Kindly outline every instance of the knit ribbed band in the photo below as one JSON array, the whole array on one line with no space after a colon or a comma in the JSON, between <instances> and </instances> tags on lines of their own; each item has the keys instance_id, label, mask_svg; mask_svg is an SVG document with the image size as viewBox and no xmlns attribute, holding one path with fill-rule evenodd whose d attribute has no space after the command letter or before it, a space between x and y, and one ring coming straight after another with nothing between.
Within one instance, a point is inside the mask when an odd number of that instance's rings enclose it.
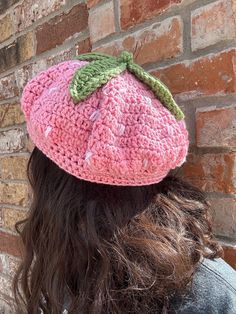
<instances>
[{"instance_id":1,"label":"knit ribbed band","mask_svg":"<svg viewBox=\"0 0 236 314\"><path fill-rule=\"evenodd\" d=\"M112 78L117 76L126 70L132 73L137 78L148 86L153 91L155 95L170 112L174 115L177 120L181 120L185 117L184 114L180 108L176 103L169 89L158 79L147 72L141 67L133 61L133 55L127 51L123 51L117 58L106 54L98 53L88 53L79 55L77 59L91 62L77 70L69 87L71 95L75 103L85 100L87 98L95 91L104 84L105 84Z\"/></svg>"}]
</instances>

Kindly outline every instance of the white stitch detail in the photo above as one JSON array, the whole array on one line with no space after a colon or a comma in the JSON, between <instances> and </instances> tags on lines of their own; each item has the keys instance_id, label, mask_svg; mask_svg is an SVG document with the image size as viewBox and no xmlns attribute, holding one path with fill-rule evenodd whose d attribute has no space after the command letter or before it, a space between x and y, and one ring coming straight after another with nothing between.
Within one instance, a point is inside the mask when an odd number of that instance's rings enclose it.
<instances>
[{"instance_id":1,"label":"white stitch detail","mask_svg":"<svg viewBox=\"0 0 236 314\"><path fill-rule=\"evenodd\" d=\"M58 87L53 87L49 89L49 94L50 94L54 91L58 90Z\"/></svg>"},{"instance_id":2,"label":"white stitch detail","mask_svg":"<svg viewBox=\"0 0 236 314\"><path fill-rule=\"evenodd\" d=\"M172 136L173 134L173 128L172 127L167 125L167 131L168 135Z\"/></svg>"},{"instance_id":3,"label":"white stitch detail","mask_svg":"<svg viewBox=\"0 0 236 314\"><path fill-rule=\"evenodd\" d=\"M94 122L98 117L99 115L99 110L95 110L97 111L94 111L91 115L89 119Z\"/></svg>"},{"instance_id":4,"label":"white stitch detail","mask_svg":"<svg viewBox=\"0 0 236 314\"><path fill-rule=\"evenodd\" d=\"M120 136L124 134L125 130L125 126L122 124L120 124L118 128L118 133Z\"/></svg>"},{"instance_id":5,"label":"white stitch detail","mask_svg":"<svg viewBox=\"0 0 236 314\"><path fill-rule=\"evenodd\" d=\"M152 101L149 97L145 96L144 97L144 98L146 102L148 105L152 105Z\"/></svg>"},{"instance_id":6,"label":"white stitch detail","mask_svg":"<svg viewBox=\"0 0 236 314\"><path fill-rule=\"evenodd\" d=\"M143 167L146 169L148 167L149 161L146 159L144 159L143 162Z\"/></svg>"},{"instance_id":7,"label":"white stitch detail","mask_svg":"<svg viewBox=\"0 0 236 314\"><path fill-rule=\"evenodd\" d=\"M47 138L49 134L52 130L52 127L51 126L47 126L47 127L44 133L46 138Z\"/></svg>"},{"instance_id":8,"label":"white stitch detail","mask_svg":"<svg viewBox=\"0 0 236 314\"><path fill-rule=\"evenodd\" d=\"M85 160L89 165L90 163L90 159L92 155L92 152L88 151L86 151L85 156Z\"/></svg>"}]
</instances>

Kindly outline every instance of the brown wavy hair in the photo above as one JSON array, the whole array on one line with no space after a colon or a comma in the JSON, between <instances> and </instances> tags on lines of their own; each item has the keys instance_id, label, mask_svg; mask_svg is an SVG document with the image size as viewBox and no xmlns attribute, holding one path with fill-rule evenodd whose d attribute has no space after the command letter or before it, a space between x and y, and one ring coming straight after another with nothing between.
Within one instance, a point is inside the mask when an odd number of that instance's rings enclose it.
<instances>
[{"instance_id":1,"label":"brown wavy hair","mask_svg":"<svg viewBox=\"0 0 236 314\"><path fill-rule=\"evenodd\" d=\"M23 241L25 254L14 279L14 291L16 303L16 313L26 313L35 314L40 312L54 314L62 313L64 304L69 300L67 312L76 314L161 313L166 312L173 297L186 293L191 285L193 276L202 257L213 258L221 255L221 249L212 235L209 204L203 192L174 175L169 175L160 183L147 186L126 187L97 184L78 179L61 169L36 148L32 152L28 165L27 173L32 190L32 202L28 217L16 224L16 229Z\"/></svg>"}]
</instances>

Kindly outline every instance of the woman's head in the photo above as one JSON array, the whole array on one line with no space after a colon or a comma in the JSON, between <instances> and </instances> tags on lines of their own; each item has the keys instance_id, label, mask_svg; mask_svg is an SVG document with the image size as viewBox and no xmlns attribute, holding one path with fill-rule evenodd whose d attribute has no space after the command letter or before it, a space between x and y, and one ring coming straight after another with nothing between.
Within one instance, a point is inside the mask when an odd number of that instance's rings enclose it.
<instances>
[{"instance_id":1,"label":"woman's head","mask_svg":"<svg viewBox=\"0 0 236 314\"><path fill-rule=\"evenodd\" d=\"M184 293L202 256L216 256L220 251L212 236L208 204L203 193L196 188L169 174L170 170L182 164L187 156L189 141L183 113L164 84L135 64L131 54L124 52L118 57L93 53L78 56L80 60L62 62L37 75L25 86L21 103L26 118L29 135L36 146L29 160L28 175L32 190L32 201L28 218L16 225L25 247L25 255L16 275L14 285L18 313L37 314L40 308L46 313L54 314L61 313L64 303L68 305L69 313L91 314L146 313L161 312L175 295Z\"/></svg>"},{"instance_id":2,"label":"woman's head","mask_svg":"<svg viewBox=\"0 0 236 314\"><path fill-rule=\"evenodd\" d=\"M156 78L134 63L129 54L122 54L117 58L110 56L92 53L78 56L79 60L69 60L55 65L40 73L29 82L24 89L21 102L27 123L27 129L32 140L39 149L65 171L79 178L93 182L113 185L130 186L147 185L160 182L170 171L183 163L187 154L189 142L183 112L177 105L168 89Z\"/></svg>"},{"instance_id":3,"label":"woman's head","mask_svg":"<svg viewBox=\"0 0 236 314\"><path fill-rule=\"evenodd\" d=\"M61 313L63 304L67 300L70 305L69 313L148 313L152 311L160 312L166 302L177 293L184 293L198 263L203 256L215 256L219 254L219 249L212 236L209 215L209 205L201 191L178 178L170 175L157 184L145 186L122 187L93 183L78 179L60 168L35 147L28 164L28 175L32 190L32 203L28 218L16 226L25 246L25 256L15 279L15 293L20 304L19 292L23 291L26 313L38 313L39 306L46 313Z\"/></svg>"}]
</instances>

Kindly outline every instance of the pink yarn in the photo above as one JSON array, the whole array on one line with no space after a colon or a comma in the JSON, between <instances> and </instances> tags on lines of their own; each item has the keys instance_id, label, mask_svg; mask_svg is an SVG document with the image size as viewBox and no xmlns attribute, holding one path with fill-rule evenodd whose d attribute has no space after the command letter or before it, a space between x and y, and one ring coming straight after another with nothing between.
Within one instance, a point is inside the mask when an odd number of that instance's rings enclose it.
<instances>
[{"instance_id":1,"label":"pink yarn","mask_svg":"<svg viewBox=\"0 0 236 314\"><path fill-rule=\"evenodd\" d=\"M79 178L94 182L115 185L146 185L160 182L170 171L183 163L187 154L189 145L188 134L184 120L178 122L172 114L160 103L151 90L127 71L112 79L96 91L87 100L75 105L69 93L69 85L76 70L88 62L75 60L62 62L42 72L28 82L22 94L21 105L26 118L28 132L35 145L48 157L60 167L69 173Z\"/></svg>"}]
</instances>

